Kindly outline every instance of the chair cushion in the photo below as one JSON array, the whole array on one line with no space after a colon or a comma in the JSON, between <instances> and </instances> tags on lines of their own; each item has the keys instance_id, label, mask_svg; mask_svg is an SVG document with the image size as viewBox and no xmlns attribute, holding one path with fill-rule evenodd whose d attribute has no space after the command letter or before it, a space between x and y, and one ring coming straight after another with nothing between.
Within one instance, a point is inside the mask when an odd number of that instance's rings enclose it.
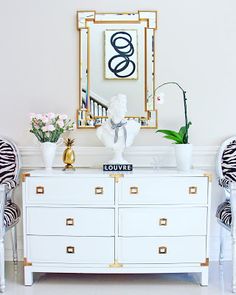
<instances>
[{"instance_id":1,"label":"chair cushion","mask_svg":"<svg viewBox=\"0 0 236 295\"><path fill-rule=\"evenodd\" d=\"M21 214L21 212L19 208L16 204L12 202L8 202L5 207L4 214L4 224L6 228L10 227L16 224L19 220L19 218Z\"/></svg>"},{"instance_id":2,"label":"chair cushion","mask_svg":"<svg viewBox=\"0 0 236 295\"><path fill-rule=\"evenodd\" d=\"M232 217L230 201L228 200L226 200L217 207L216 216L220 222L221 222L228 227L231 227Z\"/></svg>"}]
</instances>

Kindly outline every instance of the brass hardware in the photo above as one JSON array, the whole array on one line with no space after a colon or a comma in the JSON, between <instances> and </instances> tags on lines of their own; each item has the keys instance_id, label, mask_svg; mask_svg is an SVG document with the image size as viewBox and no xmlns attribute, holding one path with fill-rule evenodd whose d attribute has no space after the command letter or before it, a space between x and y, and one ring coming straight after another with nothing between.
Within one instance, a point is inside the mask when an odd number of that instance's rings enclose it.
<instances>
[{"instance_id":1,"label":"brass hardware","mask_svg":"<svg viewBox=\"0 0 236 295\"><path fill-rule=\"evenodd\" d=\"M209 266L209 258L206 258L205 262L204 262L199 265L204 266Z\"/></svg>"},{"instance_id":2,"label":"brass hardware","mask_svg":"<svg viewBox=\"0 0 236 295\"><path fill-rule=\"evenodd\" d=\"M213 174L209 172L205 173L204 172L203 176L208 177L208 181L211 183L213 179Z\"/></svg>"},{"instance_id":3,"label":"brass hardware","mask_svg":"<svg viewBox=\"0 0 236 295\"><path fill-rule=\"evenodd\" d=\"M37 186L36 189L36 194L44 194L44 187L42 186Z\"/></svg>"},{"instance_id":4,"label":"brass hardware","mask_svg":"<svg viewBox=\"0 0 236 295\"><path fill-rule=\"evenodd\" d=\"M165 218L160 218L159 221L159 225L162 226L167 226L167 219Z\"/></svg>"},{"instance_id":5,"label":"brass hardware","mask_svg":"<svg viewBox=\"0 0 236 295\"><path fill-rule=\"evenodd\" d=\"M158 248L158 253L161 254L167 254L167 247L165 246L161 246L159 247Z\"/></svg>"},{"instance_id":6,"label":"brass hardware","mask_svg":"<svg viewBox=\"0 0 236 295\"><path fill-rule=\"evenodd\" d=\"M190 186L189 189L189 194L197 194L197 187L195 186Z\"/></svg>"},{"instance_id":7,"label":"brass hardware","mask_svg":"<svg viewBox=\"0 0 236 295\"><path fill-rule=\"evenodd\" d=\"M137 188L139 187L130 187L130 194L138 194L139 189Z\"/></svg>"},{"instance_id":8,"label":"brass hardware","mask_svg":"<svg viewBox=\"0 0 236 295\"><path fill-rule=\"evenodd\" d=\"M115 179L115 183L118 183L121 177L124 177L124 174L110 174L110 177L113 177Z\"/></svg>"},{"instance_id":9,"label":"brass hardware","mask_svg":"<svg viewBox=\"0 0 236 295\"><path fill-rule=\"evenodd\" d=\"M26 266L32 266L32 264L30 261L29 263L26 257L24 257L24 260L23 265Z\"/></svg>"},{"instance_id":10,"label":"brass hardware","mask_svg":"<svg viewBox=\"0 0 236 295\"><path fill-rule=\"evenodd\" d=\"M30 175L30 173L22 173L21 178L22 182L25 182L27 176L28 178Z\"/></svg>"},{"instance_id":11,"label":"brass hardware","mask_svg":"<svg viewBox=\"0 0 236 295\"><path fill-rule=\"evenodd\" d=\"M119 263L116 259L114 262L115 263L110 264L109 267L112 268L119 268L123 267L123 264Z\"/></svg>"},{"instance_id":12,"label":"brass hardware","mask_svg":"<svg viewBox=\"0 0 236 295\"><path fill-rule=\"evenodd\" d=\"M67 246L66 248L66 252L69 254L74 254L75 252L75 247L71 246Z\"/></svg>"},{"instance_id":13,"label":"brass hardware","mask_svg":"<svg viewBox=\"0 0 236 295\"><path fill-rule=\"evenodd\" d=\"M105 192L104 191L103 187L95 187L95 194L97 195L101 195Z\"/></svg>"},{"instance_id":14,"label":"brass hardware","mask_svg":"<svg viewBox=\"0 0 236 295\"><path fill-rule=\"evenodd\" d=\"M74 226L74 219L72 218L67 218L66 221L66 226Z\"/></svg>"}]
</instances>

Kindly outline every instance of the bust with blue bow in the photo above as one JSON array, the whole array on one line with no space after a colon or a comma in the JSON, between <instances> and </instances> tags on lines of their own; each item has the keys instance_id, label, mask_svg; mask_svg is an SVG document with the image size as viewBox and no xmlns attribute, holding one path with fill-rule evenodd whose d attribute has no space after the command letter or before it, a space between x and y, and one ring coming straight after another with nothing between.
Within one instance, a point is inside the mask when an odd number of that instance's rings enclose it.
<instances>
[{"instance_id":1,"label":"bust with blue bow","mask_svg":"<svg viewBox=\"0 0 236 295\"><path fill-rule=\"evenodd\" d=\"M114 164L129 164L123 157L123 153L126 147L131 146L134 140L140 129L140 124L133 119L127 120L125 119L125 115L127 112L127 99L126 95L122 94L118 94L118 95L111 98L109 103L108 110L108 120L101 125L97 130L97 136L102 143L108 148L113 149L114 154L112 159L107 163Z\"/></svg>"}]
</instances>

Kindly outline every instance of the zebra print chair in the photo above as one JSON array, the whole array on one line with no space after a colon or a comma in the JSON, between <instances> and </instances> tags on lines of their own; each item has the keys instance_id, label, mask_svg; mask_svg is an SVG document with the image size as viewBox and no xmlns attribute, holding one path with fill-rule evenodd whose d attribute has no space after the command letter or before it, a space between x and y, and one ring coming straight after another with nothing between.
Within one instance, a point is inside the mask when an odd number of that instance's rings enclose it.
<instances>
[{"instance_id":1,"label":"zebra print chair","mask_svg":"<svg viewBox=\"0 0 236 295\"><path fill-rule=\"evenodd\" d=\"M5 234L8 230L12 230L13 256L13 260L16 265L18 260L17 253L17 235L15 226L18 222L20 217L20 210L18 206L14 203L13 198L13 192L16 187L18 183L19 174L20 168L20 162L19 153L17 147L13 143L6 139L0 136L0 292L3 292L5 288L5 273L4 244L4 240Z\"/></svg>"},{"instance_id":2,"label":"zebra print chair","mask_svg":"<svg viewBox=\"0 0 236 295\"><path fill-rule=\"evenodd\" d=\"M232 272L232 292L236 293L236 218L236 156L236 136L228 139L223 142L219 150L217 157L217 172L219 179L219 185L223 188L225 197L225 201L218 206L216 214L217 220L221 226L220 235L220 254L219 258L220 264L222 264L223 256L223 241L224 243L223 234L223 229L227 230L231 233L232 241L232 265L233 263Z\"/></svg>"}]
</instances>

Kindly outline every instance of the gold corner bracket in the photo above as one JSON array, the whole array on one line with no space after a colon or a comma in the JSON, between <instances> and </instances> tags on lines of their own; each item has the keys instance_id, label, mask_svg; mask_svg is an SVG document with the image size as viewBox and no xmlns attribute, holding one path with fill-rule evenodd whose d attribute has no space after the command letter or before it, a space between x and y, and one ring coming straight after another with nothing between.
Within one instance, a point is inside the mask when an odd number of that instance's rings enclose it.
<instances>
[{"instance_id":1,"label":"gold corner bracket","mask_svg":"<svg viewBox=\"0 0 236 295\"><path fill-rule=\"evenodd\" d=\"M24 257L24 260L23 265L26 266L32 266L32 263L28 261L26 257Z\"/></svg>"},{"instance_id":2,"label":"gold corner bracket","mask_svg":"<svg viewBox=\"0 0 236 295\"><path fill-rule=\"evenodd\" d=\"M114 262L115 263L110 264L109 267L112 268L119 268L123 267L123 264L119 263L116 259Z\"/></svg>"},{"instance_id":3,"label":"gold corner bracket","mask_svg":"<svg viewBox=\"0 0 236 295\"><path fill-rule=\"evenodd\" d=\"M208 181L211 182L212 182L213 178L213 174L211 172L207 172L203 174L204 176L208 177Z\"/></svg>"},{"instance_id":4,"label":"gold corner bracket","mask_svg":"<svg viewBox=\"0 0 236 295\"><path fill-rule=\"evenodd\" d=\"M30 173L22 173L21 178L22 182L25 182L27 176L28 178L30 175Z\"/></svg>"},{"instance_id":5,"label":"gold corner bracket","mask_svg":"<svg viewBox=\"0 0 236 295\"><path fill-rule=\"evenodd\" d=\"M206 258L205 262L204 262L199 265L204 266L209 266L209 258Z\"/></svg>"},{"instance_id":6,"label":"gold corner bracket","mask_svg":"<svg viewBox=\"0 0 236 295\"><path fill-rule=\"evenodd\" d=\"M110 177L113 177L115 179L115 183L119 183L120 178L124 177L124 174L110 174Z\"/></svg>"}]
</instances>

